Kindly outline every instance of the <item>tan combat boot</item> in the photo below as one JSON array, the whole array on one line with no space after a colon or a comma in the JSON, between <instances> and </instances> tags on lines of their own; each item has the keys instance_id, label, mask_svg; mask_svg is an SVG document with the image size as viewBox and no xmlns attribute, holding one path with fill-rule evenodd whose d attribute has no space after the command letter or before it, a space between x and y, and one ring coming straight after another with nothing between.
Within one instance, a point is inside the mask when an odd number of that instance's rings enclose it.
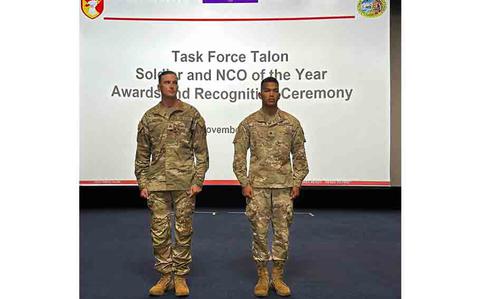
<instances>
[{"instance_id":1,"label":"tan combat boot","mask_svg":"<svg viewBox=\"0 0 480 299\"><path fill-rule=\"evenodd\" d=\"M283 281L283 263L275 262L272 271L272 285L276 292L279 296L289 296L291 295L291 291L287 284Z\"/></svg>"},{"instance_id":2,"label":"tan combat boot","mask_svg":"<svg viewBox=\"0 0 480 299\"><path fill-rule=\"evenodd\" d=\"M255 296L260 297L264 297L268 296L269 284L269 279L268 270L266 264L267 263L257 263L257 267L258 281L256 285L255 286L254 292Z\"/></svg>"},{"instance_id":3,"label":"tan combat boot","mask_svg":"<svg viewBox=\"0 0 480 299\"><path fill-rule=\"evenodd\" d=\"M173 280L171 274L163 274L159 281L149 290L149 294L153 296L159 296L164 295L165 291L173 289Z\"/></svg>"},{"instance_id":4,"label":"tan combat boot","mask_svg":"<svg viewBox=\"0 0 480 299\"><path fill-rule=\"evenodd\" d=\"M185 277L179 276L175 276L174 280L175 294L176 296L180 297L189 295L189 289L187 285Z\"/></svg>"}]
</instances>

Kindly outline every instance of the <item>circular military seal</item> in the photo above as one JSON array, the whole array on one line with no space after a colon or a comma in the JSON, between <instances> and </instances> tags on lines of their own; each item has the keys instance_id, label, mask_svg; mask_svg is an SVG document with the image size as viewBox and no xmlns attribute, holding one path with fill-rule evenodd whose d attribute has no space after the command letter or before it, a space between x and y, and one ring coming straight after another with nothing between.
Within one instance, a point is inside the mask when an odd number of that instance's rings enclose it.
<instances>
[{"instance_id":1,"label":"circular military seal","mask_svg":"<svg viewBox=\"0 0 480 299\"><path fill-rule=\"evenodd\" d=\"M365 17L372 18L378 17L380 16L385 12L387 5L385 0L358 0L357 9L360 14Z\"/></svg>"}]
</instances>

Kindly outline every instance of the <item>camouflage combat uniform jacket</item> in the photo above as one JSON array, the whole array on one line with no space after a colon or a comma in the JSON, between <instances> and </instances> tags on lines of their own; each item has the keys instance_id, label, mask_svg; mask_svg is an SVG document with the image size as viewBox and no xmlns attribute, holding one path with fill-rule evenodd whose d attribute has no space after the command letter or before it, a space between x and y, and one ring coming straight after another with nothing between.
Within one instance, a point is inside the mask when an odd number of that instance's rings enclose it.
<instances>
[{"instance_id":1,"label":"camouflage combat uniform jacket","mask_svg":"<svg viewBox=\"0 0 480 299\"><path fill-rule=\"evenodd\" d=\"M138 126L135 166L135 172L140 190L145 188L149 191L187 190L193 185L202 186L209 163L208 150L207 146L205 121L194 107L186 103L180 101L174 106L169 108L159 103L145 113Z\"/></svg>"},{"instance_id":2,"label":"camouflage combat uniform jacket","mask_svg":"<svg viewBox=\"0 0 480 299\"><path fill-rule=\"evenodd\" d=\"M235 150L233 166L234 172L243 187L250 185L255 188L278 188L299 187L305 177L308 173L308 165L304 145L305 140L303 130L298 120L291 115L279 109L273 118L267 116L261 109L243 120L238 127L234 141ZM250 149L250 158L249 173L247 177L247 170L246 157L248 149ZM293 172L292 169L290 154L292 154L293 162Z\"/></svg>"}]
</instances>

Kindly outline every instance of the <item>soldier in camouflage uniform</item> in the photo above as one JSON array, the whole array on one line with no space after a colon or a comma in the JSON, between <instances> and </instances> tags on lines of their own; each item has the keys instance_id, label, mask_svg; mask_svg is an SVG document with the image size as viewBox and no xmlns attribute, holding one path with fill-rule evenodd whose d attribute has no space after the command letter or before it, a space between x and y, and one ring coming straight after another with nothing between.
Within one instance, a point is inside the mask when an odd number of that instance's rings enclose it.
<instances>
[{"instance_id":1,"label":"soldier in camouflage uniform","mask_svg":"<svg viewBox=\"0 0 480 299\"><path fill-rule=\"evenodd\" d=\"M299 196L302 182L308 172L308 166L304 146L305 140L303 130L298 120L291 115L277 108L277 103L280 97L278 81L270 76L262 81L259 96L262 100L262 108L244 119L238 127L234 141L235 152L233 166L234 172L242 187L242 193L247 199L246 214L251 224L253 235L252 250L254 259L257 265L258 281L254 290L255 295L261 297L268 295L269 281L267 262L273 259L272 280L272 285L279 296L288 296L292 293L283 280L283 271L288 252L289 227L293 218L293 199ZM271 255L268 246L268 228L271 222L273 229L273 241ZM248 176L246 159L248 149L250 149L250 162ZM293 159L293 168L292 170L290 153Z\"/></svg>"},{"instance_id":2,"label":"soldier in camouflage uniform","mask_svg":"<svg viewBox=\"0 0 480 299\"><path fill-rule=\"evenodd\" d=\"M163 295L166 290L174 287L176 296L187 296L189 291L185 278L190 270L189 266L191 262L192 218L195 205L195 195L201 191L204 179L209 163L206 139L206 128L204 120L197 110L192 106L177 99L177 77L174 72L166 71L159 76L159 86L162 96L161 102L146 112L138 125L137 146L135 165L135 173L138 182L141 197L147 199L147 204L151 213L151 236L153 244L156 270L162 273L162 278L148 291L152 295ZM175 237L175 244L171 245L171 215L172 209L174 215Z\"/></svg>"}]
</instances>

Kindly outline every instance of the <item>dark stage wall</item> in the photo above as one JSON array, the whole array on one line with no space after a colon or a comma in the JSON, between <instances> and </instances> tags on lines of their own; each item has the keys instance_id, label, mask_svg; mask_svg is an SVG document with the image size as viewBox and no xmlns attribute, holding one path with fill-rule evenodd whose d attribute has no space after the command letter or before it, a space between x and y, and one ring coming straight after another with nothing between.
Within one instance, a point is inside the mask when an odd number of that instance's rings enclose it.
<instances>
[{"instance_id":1,"label":"dark stage wall","mask_svg":"<svg viewBox=\"0 0 480 299\"><path fill-rule=\"evenodd\" d=\"M295 208L364 209L400 209L401 205L401 187L378 188L370 187L303 187L300 198L295 200ZM146 207L146 202L138 196L139 191L137 187L117 187L109 187L105 186L99 187L92 187L80 186L80 208L113 208ZM196 207L201 208L205 207L212 208L237 208L245 206L245 201L241 194L241 190L239 186L205 186L203 191L197 196Z\"/></svg>"}]
</instances>

